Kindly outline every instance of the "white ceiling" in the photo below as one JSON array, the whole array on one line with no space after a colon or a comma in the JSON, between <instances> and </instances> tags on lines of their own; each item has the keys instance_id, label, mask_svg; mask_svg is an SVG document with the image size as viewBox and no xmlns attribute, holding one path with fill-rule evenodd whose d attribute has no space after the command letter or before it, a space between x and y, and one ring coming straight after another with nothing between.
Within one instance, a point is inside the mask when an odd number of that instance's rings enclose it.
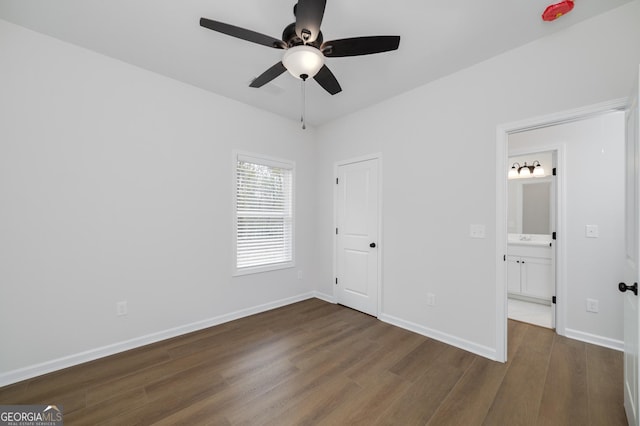
<instances>
[{"instance_id":1,"label":"white ceiling","mask_svg":"<svg viewBox=\"0 0 640 426\"><path fill-rule=\"evenodd\" d=\"M143 68L292 119L299 119L301 108L300 81L285 73L260 89L248 88L250 81L281 59L282 51L236 39L198 26L200 17L221 21L279 38L284 27L295 20L292 12L294 0L0 0L0 18ZM577 0L572 12L553 22L543 22L540 15L551 0L400 0L392 1L370 0L328 0L321 28L325 40L372 35L401 35L401 43L397 51L374 55L346 58L327 58L326 62L342 86L342 92L332 97L311 80L307 85L307 123L319 125L416 87L624 4L633 0Z\"/></svg>"}]
</instances>

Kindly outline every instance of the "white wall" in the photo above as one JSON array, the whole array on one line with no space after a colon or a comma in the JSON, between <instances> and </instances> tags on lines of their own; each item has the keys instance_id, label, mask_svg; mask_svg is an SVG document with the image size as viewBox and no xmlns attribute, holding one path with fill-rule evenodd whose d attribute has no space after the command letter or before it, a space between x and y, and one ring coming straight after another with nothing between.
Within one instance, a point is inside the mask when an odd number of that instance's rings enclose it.
<instances>
[{"instance_id":1,"label":"white wall","mask_svg":"<svg viewBox=\"0 0 640 426\"><path fill-rule=\"evenodd\" d=\"M333 289L332 255L333 163L377 151L383 154L383 315L491 357L495 347L495 137L496 125L627 96L640 60L637 42L640 38L640 2L636 2L329 124L317 130L300 131L296 123L0 21L0 339L0 382L136 343L145 337L178 331L303 297L315 290L331 296ZM297 161L297 269L231 279L231 152L235 149L260 152ZM487 225L487 238L471 240L468 235L470 223ZM115 317L115 302L125 299L130 303L127 317ZM425 302L427 292L436 293L436 307L427 308ZM305 280L296 280L297 270L303 270ZM587 323L581 330L598 333Z\"/></svg>"},{"instance_id":2,"label":"white wall","mask_svg":"<svg viewBox=\"0 0 640 426\"><path fill-rule=\"evenodd\" d=\"M180 331L271 306L312 295L314 270L314 130L301 131L297 122L287 120L33 32L0 20L0 259L0 383L139 343L155 333ZM232 152L235 148L296 161L297 268L232 278ZM127 300L129 313L124 317L116 317L116 301ZM304 279L297 280L297 270L303 270Z\"/></svg>"},{"instance_id":3,"label":"white wall","mask_svg":"<svg viewBox=\"0 0 640 426\"><path fill-rule=\"evenodd\" d=\"M383 264L382 317L489 356L495 356L496 347L496 204L496 129L498 125L576 108L626 96L630 93L640 60L638 45L640 38L640 2L636 1L556 34L529 44L324 126L318 129L318 251L321 270L319 291L332 295L332 204L333 164L337 161L379 151L383 156ZM487 238L470 239L469 224L486 224ZM587 332L604 333L590 322L573 326ZM427 292L436 294L436 307L425 306Z\"/></svg>"},{"instance_id":4,"label":"white wall","mask_svg":"<svg viewBox=\"0 0 640 426\"><path fill-rule=\"evenodd\" d=\"M508 145L510 151L549 146L565 146L565 170L559 171L565 175L565 197L563 201L566 214L565 225L566 276L565 293L566 301L565 326L567 335L571 336L589 334L619 341L623 341L623 300L616 284L623 280L625 239L624 228L625 203L624 198L625 176L625 112L616 112L588 119L510 135ZM586 311L586 298L599 300L599 313L590 313ZM586 238L585 225L597 225L599 229L599 238Z\"/></svg>"}]
</instances>

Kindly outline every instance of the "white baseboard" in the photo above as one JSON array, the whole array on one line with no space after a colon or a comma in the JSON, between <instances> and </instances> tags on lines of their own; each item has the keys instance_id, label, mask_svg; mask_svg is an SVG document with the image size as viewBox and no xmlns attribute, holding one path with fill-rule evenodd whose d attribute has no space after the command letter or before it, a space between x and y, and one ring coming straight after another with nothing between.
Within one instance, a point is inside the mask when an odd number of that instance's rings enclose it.
<instances>
[{"instance_id":1,"label":"white baseboard","mask_svg":"<svg viewBox=\"0 0 640 426\"><path fill-rule=\"evenodd\" d=\"M160 341L221 324L245 317L316 297L320 298L313 291L295 296L244 309L177 327L157 332L109 345L93 349L37 364L10 371L0 374L0 387L15 383L55 371L87 362Z\"/></svg>"},{"instance_id":2,"label":"white baseboard","mask_svg":"<svg viewBox=\"0 0 640 426\"><path fill-rule=\"evenodd\" d=\"M609 338L580 331L571 329L565 328L565 337L608 348L620 351L624 351L624 341Z\"/></svg>"},{"instance_id":3,"label":"white baseboard","mask_svg":"<svg viewBox=\"0 0 640 426\"><path fill-rule=\"evenodd\" d=\"M0 387L15 383L65 368L91 361L160 341L221 324L252 315L309 299L314 297L329 303L336 303L334 296L315 291L244 309L177 327L90 350L34 365L10 371L0 374ZM479 355L492 360L497 360L495 349L428 328L418 324L385 314L380 314L378 319L385 322ZM620 351L624 351L625 342L571 329L565 329L565 336L577 340Z\"/></svg>"},{"instance_id":4,"label":"white baseboard","mask_svg":"<svg viewBox=\"0 0 640 426\"><path fill-rule=\"evenodd\" d=\"M405 329L459 348L464 350L492 360L497 360L495 348L492 348L482 345L451 335L408 321L386 314L381 314L378 318L382 321Z\"/></svg>"},{"instance_id":5,"label":"white baseboard","mask_svg":"<svg viewBox=\"0 0 640 426\"><path fill-rule=\"evenodd\" d=\"M313 293L313 297L317 298L324 301L334 304L338 303L337 302L334 296L323 293L322 292L314 291Z\"/></svg>"}]
</instances>

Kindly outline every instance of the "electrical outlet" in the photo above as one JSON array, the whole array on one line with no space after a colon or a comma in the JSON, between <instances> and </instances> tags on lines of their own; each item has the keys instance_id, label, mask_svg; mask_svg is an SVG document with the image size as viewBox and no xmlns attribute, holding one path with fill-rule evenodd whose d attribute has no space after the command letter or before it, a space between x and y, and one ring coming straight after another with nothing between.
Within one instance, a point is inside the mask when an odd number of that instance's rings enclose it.
<instances>
[{"instance_id":1,"label":"electrical outlet","mask_svg":"<svg viewBox=\"0 0 640 426\"><path fill-rule=\"evenodd\" d=\"M586 308L587 312L597 313L599 310L599 301L595 299L587 299L587 304Z\"/></svg>"},{"instance_id":2,"label":"electrical outlet","mask_svg":"<svg viewBox=\"0 0 640 426\"><path fill-rule=\"evenodd\" d=\"M116 315L118 316L122 316L127 315L127 302L126 300L124 301L120 301L116 303Z\"/></svg>"},{"instance_id":3,"label":"electrical outlet","mask_svg":"<svg viewBox=\"0 0 640 426\"><path fill-rule=\"evenodd\" d=\"M481 224L471 224L470 227L469 233L471 238L481 238L479 239L485 238L486 234L486 230L485 225Z\"/></svg>"},{"instance_id":4,"label":"electrical outlet","mask_svg":"<svg viewBox=\"0 0 640 426\"><path fill-rule=\"evenodd\" d=\"M435 294L431 293L427 293L427 302L426 300L427 306L435 306Z\"/></svg>"}]
</instances>

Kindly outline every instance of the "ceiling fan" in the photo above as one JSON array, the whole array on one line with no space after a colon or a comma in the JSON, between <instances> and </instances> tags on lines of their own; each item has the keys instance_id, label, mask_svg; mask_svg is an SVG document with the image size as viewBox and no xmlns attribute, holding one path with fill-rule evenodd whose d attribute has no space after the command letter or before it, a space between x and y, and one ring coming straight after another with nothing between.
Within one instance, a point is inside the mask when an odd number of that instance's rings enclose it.
<instances>
[{"instance_id":1,"label":"ceiling fan","mask_svg":"<svg viewBox=\"0 0 640 426\"><path fill-rule=\"evenodd\" d=\"M324 42L320 27L325 10L326 0L299 0L294 7L294 14L296 21L285 28L280 39L228 24L204 18L199 21L201 26L227 35L273 48L285 50L282 60L274 65L252 81L250 87L258 88L271 81L286 71L290 72L293 76L305 81L311 76L328 92L333 96L342 90L336 78L324 62L324 57L344 57L365 55L397 50L400 40L400 36L368 36L333 40Z\"/></svg>"}]
</instances>

